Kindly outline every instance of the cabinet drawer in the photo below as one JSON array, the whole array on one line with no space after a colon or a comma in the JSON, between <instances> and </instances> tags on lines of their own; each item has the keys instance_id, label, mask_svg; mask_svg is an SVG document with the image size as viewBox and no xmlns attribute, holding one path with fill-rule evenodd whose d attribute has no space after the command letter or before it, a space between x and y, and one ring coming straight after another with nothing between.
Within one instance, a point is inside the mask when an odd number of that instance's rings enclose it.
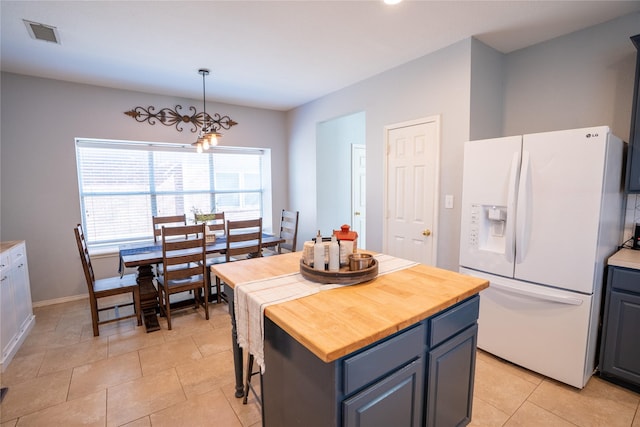
<instances>
[{"instance_id":1,"label":"cabinet drawer","mask_svg":"<svg viewBox=\"0 0 640 427\"><path fill-rule=\"evenodd\" d=\"M612 267L612 279L610 282L613 289L628 291L633 292L640 293L640 270L635 270L617 267Z\"/></svg>"},{"instance_id":2,"label":"cabinet drawer","mask_svg":"<svg viewBox=\"0 0 640 427\"><path fill-rule=\"evenodd\" d=\"M479 295L475 295L450 309L446 312L434 317L430 321L430 325L429 329L430 335L428 342L431 349L442 342L450 338L466 328L476 323L479 313Z\"/></svg>"},{"instance_id":3,"label":"cabinet drawer","mask_svg":"<svg viewBox=\"0 0 640 427\"><path fill-rule=\"evenodd\" d=\"M346 358L343 363L343 382L344 394L347 395L399 368L422 354L424 350L425 325L421 323L415 327L400 334L354 356Z\"/></svg>"}]
</instances>

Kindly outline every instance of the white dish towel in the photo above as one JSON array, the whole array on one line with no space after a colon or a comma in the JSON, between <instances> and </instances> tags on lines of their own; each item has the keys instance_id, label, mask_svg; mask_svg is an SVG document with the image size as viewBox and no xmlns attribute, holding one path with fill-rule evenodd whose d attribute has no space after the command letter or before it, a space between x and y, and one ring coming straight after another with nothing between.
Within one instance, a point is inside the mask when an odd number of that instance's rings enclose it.
<instances>
[{"instance_id":1,"label":"white dish towel","mask_svg":"<svg viewBox=\"0 0 640 427\"><path fill-rule=\"evenodd\" d=\"M321 284L307 280L298 272L267 279L237 284L234 289L234 304L238 345L253 355L255 362L261 367L261 372L265 373L264 352L264 311L267 306L277 304L311 295L323 291L350 285L330 284ZM374 256L378 262L378 276L415 266L416 262L394 257L389 255L381 254Z\"/></svg>"}]
</instances>

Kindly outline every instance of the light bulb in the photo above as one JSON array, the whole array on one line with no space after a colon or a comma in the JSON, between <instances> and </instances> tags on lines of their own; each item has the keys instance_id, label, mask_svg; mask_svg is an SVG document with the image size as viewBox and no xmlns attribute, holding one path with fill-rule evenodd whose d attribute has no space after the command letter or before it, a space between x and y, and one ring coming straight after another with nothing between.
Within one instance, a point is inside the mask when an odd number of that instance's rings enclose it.
<instances>
[{"instance_id":1,"label":"light bulb","mask_svg":"<svg viewBox=\"0 0 640 427\"><path fill-rule=\"evenodd\" d=\"M203 148L201 143L199 141L196 145L196 148L198 153L202 153L203 152Z\"/></svg>"},{"instance_id":2,"label":"light bulb","mask_svg":"<svg viewBox=\"0 0 640 427\"><path fill-rule=\"evenodd\" d=\"M216 135L215 134L211 134L210 139L210 145L212 146L216 146L218 144L218 140Z\"/></svg>"},{"instance_id":3,"label":"light bulb","mask_svg":"<svg viewBox=\"0 0 640 427\"><path fill-rule=\"evenodd\" d=\"M205 150L208 150L209 148L209 140L208 142L207 138L203 138L202 144L202 148Z\"/></svg>"}]
</instances>

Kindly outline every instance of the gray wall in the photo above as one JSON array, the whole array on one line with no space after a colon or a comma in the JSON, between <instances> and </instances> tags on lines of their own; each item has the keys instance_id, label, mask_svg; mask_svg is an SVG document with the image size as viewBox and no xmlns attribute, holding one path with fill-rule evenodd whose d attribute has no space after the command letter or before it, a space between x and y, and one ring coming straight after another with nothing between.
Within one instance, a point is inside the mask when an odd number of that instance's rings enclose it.
<instances>
[{"instance_id":1,"label":"gray wall","mask_svg":"<svg viewBox=\"0 0 640 427\"><path fill-rule=\"evenodd\" d=\"M384 160L384 126L406 121L440 114L442 118L441 167L447 172L442 174L440 182L441 194L460 194L461 182L461 172L458 166L462 153L462 144L468 138L469 112L470 52L472 41L467 39L434 53L371 78L293 110L289 114L289 154L291 181L290 194L292 204L298 207L301 213L300 232L302 236L312 235L316 230L316 199L307 196L316 192L315 170L310 170L309 160L316 155L316 124L355 111L364 111L366 118L367 176L367 249L382 251ZM457 247L449 243L450 239L458 239L459 214L452 210L440 209L440 238L438 242L438 254L444 260L440 265L450 268L456 268Z\"/></svg>"},{"instance_id":2,"label":"gray wall","mask_svg":"<svg viewBox=\"0 0 640 427\"><path fill-rule=\"evenodd\" d=\"M504 135L511 135L601 125L609 125L613 133L625 141L629 140L633 87L636 59L636 51L629 38L640 33L640 12L624 17L515 52L505 57ZM625 240L632 236L634 223L640 222L640 196L628 195L624 235Z\"/></svg>"},{"instance_id":3,"label":"gray wall","mask_svg":"<svg viewBox=\"0 0 640 427\"><path fill-rule=\"evenodd\" d=\"M1 191L0 236L2 240L25 240L29 261L32 298L34 302L53 300L86 294L86 287L72 229L80 220L80 210L74 144L75 137L182 143L192 143L196 137L186 129L181 133L172 127L137 122L122 113L137 106L173 107L177 104L187 107L193 105L200 110L202 101L167 97L2 73L1 117ZM272 148L273 216L279 221L280 210L286 206L288 185L285 114L281 112L210 103L206 110L227 114L239 124L225 133L222 142L226 145ZM97 277L117 274L117 256L92 257Z\"/></svg>"},{"instance_id":4,"label":"gray wall","mask_svg":"<svg viewBox=\"0 0 640 427\"><path fill-rule=\"evenodd\" d=\"M549 130L608 124L618 136L627 139L629 131L635 50L628 37L640 32L640 14L636 13L622 18L506 55L501 54L475 40L465 40L409 63L383 73L295 109L289 113L290 191L291 202L301 210L301 230L304 235L312 234L317 222L315 200L306 196L315 193L316 183L308 161L316 152L315 127L319 122L354 111L362 111L366 114L367 164L367 248L374 250L383 250L383 192L384 172L383 129L385 125L440 114L442 126L441 138L440 195L454 194L454 209L443 209L444 203L440 200L438 248L438 266L456 271L458 263L462 151L464 140Z\"/></svg>"}]
</instances>

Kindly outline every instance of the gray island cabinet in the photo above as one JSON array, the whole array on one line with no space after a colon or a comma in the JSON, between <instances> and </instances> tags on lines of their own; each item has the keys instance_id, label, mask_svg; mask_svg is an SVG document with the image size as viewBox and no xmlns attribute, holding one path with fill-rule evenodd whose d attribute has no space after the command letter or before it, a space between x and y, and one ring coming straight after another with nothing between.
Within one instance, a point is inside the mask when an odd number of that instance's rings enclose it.
<instances>
[{"instance_id":1,"label":"gray island cabinet","mask_svg":"<svg viewBox=\"0 0 640 427\"><path fill-rule=\"evenodd\" d=\"M636 391L640 390L640 341L639 337L640 321L640 251L628 249L622 249L609 259L607 286L606 290L601 343L600 368L600 376Z\"/></svg>"},{"instance_id":2,"label":"gray island cabinet","mask_svg":"<svg viewBox=\"0 0 640 427\"><path fill-rule=\"evenodd\" d=\"M270 320L265 320L265 361L267 368L263 380L264 426L343 426L347 427L456 426L467 425L471 419L472 398L475 363L479 296L475 295L440 313L408 327L397 333L330 363L325 363Z\"/></svg>"}]
</instances>

